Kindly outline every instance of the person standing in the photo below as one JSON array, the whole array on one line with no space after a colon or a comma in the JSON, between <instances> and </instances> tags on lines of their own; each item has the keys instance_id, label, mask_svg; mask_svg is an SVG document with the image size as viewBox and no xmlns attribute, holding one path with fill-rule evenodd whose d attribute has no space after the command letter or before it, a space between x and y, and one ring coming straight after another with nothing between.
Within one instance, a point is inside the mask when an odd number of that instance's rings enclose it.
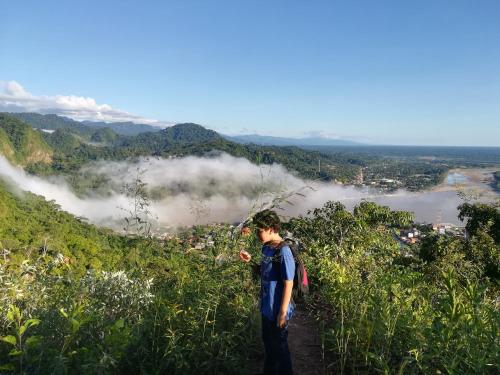
<instances>
[{"instance_id":1,"label":"person standing","mask_svg":"<svg viewBox=\"0 0 500 375\"><path fill-rule=\"evenodd\" d=\"M293 374L291 359L288 343L288 324L293 315L295 307L292 298L292 292L295 273L295 262L291 249L283 240L279 233L281 223L277 214L271 210L265 210L256 214L252 221L259 239L262 244L262 260L260 266L261 289L260 294L260 307L262 318L262 335L265 351L264 375L274 374L287 375ZM251 261L251 255L243 249L240 253L240 258L247 263Z\"/></svg>"}]
</instances>

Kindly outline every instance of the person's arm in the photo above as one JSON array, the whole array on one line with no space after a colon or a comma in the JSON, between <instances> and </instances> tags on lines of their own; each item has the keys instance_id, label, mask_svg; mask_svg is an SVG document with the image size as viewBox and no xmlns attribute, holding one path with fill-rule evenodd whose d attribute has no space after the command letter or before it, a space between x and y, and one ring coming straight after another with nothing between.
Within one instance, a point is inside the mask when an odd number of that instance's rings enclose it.
<instances>
[{"instance_id":1,"label":"person's arm","mask_svg":"<svg viewBox=\"0 0 500 375\"><path fill-rule=\"evenodd\" d=\"M291 250L288 246L284 246L281 250L281 274L283 281L283 290L281 303L280 308L277 319L277 324L279 328L283 328L286 324L287 313L291 298L293 286L293 282L295 274L295 262Z\"/></svg>"},{"instance_id":2,"label":"person's arm","mask_svg":"<svg viewBox=\"0 0 500 375\"><path fill-rule=\"evenodd\" d=\"M278 327L282 328L285 326L286 322L286 315L288 310L288 306L290 302L292 293L293 285L293 280L284 280L284 286L282 298L280 311L278 317Z\"/></svg>"}]
</instances>

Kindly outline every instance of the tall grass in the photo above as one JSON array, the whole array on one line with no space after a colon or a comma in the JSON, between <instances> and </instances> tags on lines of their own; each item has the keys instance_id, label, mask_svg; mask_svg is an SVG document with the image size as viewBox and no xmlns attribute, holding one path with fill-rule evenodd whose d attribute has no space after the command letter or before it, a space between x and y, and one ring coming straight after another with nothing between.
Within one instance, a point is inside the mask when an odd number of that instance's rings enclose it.
<instances>
[{"instance_id":1,"label":"tall grass","mask_svg":"<svg viewBox=\"0 0 500 375\"><path fill-rule=\"evenodd\" d=\"M459 256L451 254L451 258L442 258L438 264L427 264L418 259L416 254L408 258L403 256L391 233L389 216L385 217L386 226L376 221L370 226L361 210L352 214L339 207L326 206L308 218L297 219L292 227L308 245L306 260L312 279L313 293L308 303L322 323L324 344L328 355L328 369L333 374L368 373L401 374L414 373L477 374L498 373L500 362L500 302L498 286L487 279L469 276L461 271L470 271L470 265L458 262ZM341 233L334 226L350 225L350 236L341 243L334 233ZM339 221L347 216L349 220ZM325 236L328 231L333 234Z\"/></svg>"},{"instance_id":2,"label":"tall grass","mask_svg":"<svg viewBox=\"0 0 500 375\"><path fill-rule=\"evenodd\" d=\"M82 277L58 254L46 254L35 257L27 255L20 265L11 263L9 259L0 262L0 280L2 293L0 297L0 360L1 372L26 373L153 373L190 374L246 373L244 364L255 340L256 285L252 282L250 271L235 258L237 252L227 240L228 228L220 228L214 247L199 252L171 241L164 244L156 243L154 251L144 251L147 266L140 271L134 268L112 271L89 271ZM22 258L18 252L16 259Z\"/></svg>"}]
</instances>

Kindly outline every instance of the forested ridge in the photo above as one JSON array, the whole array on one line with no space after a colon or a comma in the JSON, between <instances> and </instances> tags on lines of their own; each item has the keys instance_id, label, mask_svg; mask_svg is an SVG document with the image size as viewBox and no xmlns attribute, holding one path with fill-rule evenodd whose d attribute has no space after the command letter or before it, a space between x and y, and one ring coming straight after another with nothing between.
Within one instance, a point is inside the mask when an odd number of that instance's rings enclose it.
<instances>
[{"instance_id":1,"label":"forested ridge","mask_svg":"<svg viewBox=\"0 0 500 375\"><path fill-rule=\"evenodd\" d=\"M177 157L192 155L209 157L224 152L236 157L243 157L255 163L271 164L276 163L282 164L292 172L303 178L321 179L325 181L335 180L349 182L354 180L358 171L358 167L342 161L336 161L316 151L309 151L296 147L288 147L245 145L229 141L215 132L193 123L178 124L155 132L144 132L133 135L119 135L111 128L97 127L52 115L24 114L8 114L4 113L0 119L0 129L4 122L13 121L21 123L17 116L37 128L55 130L51 133L40 132L41 137L51 148L54 154L52 163L30 165L28 171L38 174L72 174L87 163L98 160L123 160L140 156ZM317 169L319 162L322 166L321 170ZM57 120L50 126L55 118Z\"/></svg>"}]
</instances>

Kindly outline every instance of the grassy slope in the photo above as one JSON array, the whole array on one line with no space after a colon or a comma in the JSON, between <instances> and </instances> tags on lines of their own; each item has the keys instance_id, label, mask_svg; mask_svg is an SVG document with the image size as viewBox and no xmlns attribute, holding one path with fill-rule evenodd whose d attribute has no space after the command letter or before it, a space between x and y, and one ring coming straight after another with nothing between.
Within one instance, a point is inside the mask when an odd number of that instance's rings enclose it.
<instances>
[{"instance_id":1,"label":"grassy slope","mask_svg":"<svg viewBox=\"0 0 500 375\"><path fill-rule=\"evenodd\" d=\"M109 232L83 222L71 215L61 210L58 205L53 202L48 202L38 196L28 193L18 193L13 195L5 185L0 182L0 245L11 250L15 255L17 251L28 249L35 252L40 251L45 247L49 250L55 250L68 257L82 268L86 266L111 268L121 261L121 257L126 255L126 245L134 246L132 242L128 243L126 238L120 237Z\"/></svg>"}]
</instances>

